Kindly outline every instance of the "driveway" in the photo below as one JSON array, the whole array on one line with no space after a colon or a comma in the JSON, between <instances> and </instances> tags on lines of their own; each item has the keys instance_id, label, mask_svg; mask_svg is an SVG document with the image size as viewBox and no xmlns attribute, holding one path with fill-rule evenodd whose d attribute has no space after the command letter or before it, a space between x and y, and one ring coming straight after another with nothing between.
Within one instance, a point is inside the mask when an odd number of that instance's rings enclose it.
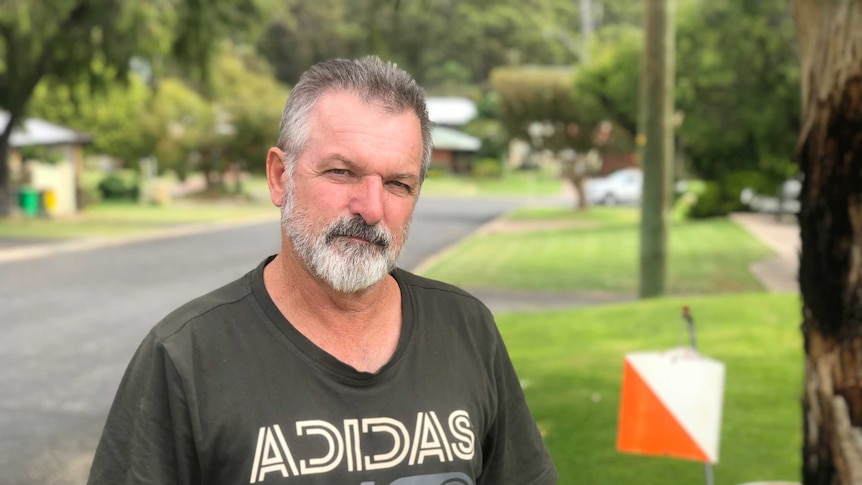
<instances>
[{"instance_id":1,"label":"driveway","mask_svg":"<svg viewBox=\"0 0 862 485\"><path fill-rule=\"evenodd\" d=\"M777 253L776 257L754 263L750 269L755 276L762 282L768 291L780 293L799 293L798 279L799 257L801 246L800 231L794 215L784 215L778 220L774 214L754 213L733 213L730 218Z\"/></svg>"}]
</instances>

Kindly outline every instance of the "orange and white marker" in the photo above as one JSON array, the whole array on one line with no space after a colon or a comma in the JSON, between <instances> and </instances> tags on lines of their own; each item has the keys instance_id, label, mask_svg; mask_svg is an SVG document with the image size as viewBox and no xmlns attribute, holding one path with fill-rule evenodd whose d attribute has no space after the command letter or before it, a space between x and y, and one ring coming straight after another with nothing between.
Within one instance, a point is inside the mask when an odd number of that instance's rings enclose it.
<instances>
[{"instance_id":1,"label":"orange and white marker","mask_svg":"<svg viewBox=\"0 0 862 485\"><path fill-rule=\"evenodd\" d=\"M625 360L617 441L618 451L649 455L668 456L713 464L718 462L721 418L723 399L725 369L723 363L701 356L693 348L685 347L663 352L639 352L627 354Z\"/></svg>"}]
</instances>

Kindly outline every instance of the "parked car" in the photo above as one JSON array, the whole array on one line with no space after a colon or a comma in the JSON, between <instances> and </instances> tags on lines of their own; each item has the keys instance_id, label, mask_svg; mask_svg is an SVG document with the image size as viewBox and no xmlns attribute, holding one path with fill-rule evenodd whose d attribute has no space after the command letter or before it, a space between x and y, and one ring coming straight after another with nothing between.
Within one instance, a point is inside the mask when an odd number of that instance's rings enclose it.
<instances>
[{"instance_id":1,"label":"parked car","mask_svg":"<svg viewBox=\"0 0 862 485\"><path fill-rule=\"evenodd\" d=\"M605 177L589 179L586 189L588 201L593 204L613 205L620 204L640 204L642 194L643 172L638 168L629 168L616 171Z\"/></svg>"}]
</instances>

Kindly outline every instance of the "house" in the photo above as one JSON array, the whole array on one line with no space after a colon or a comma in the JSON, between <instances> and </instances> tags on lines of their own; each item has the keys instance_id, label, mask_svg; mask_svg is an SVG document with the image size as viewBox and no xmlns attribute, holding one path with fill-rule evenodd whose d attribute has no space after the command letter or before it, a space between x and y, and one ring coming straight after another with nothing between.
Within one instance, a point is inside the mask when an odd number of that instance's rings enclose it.
<instances>
[{"instance_id":1,"label":"house","mask_svg":"<svg viewBox=\"0 0 862 485\"><path fill-rule=\"evenodd\" d=\"M52 215L64 215L76 212L80 202L77 187L78 178L83 166L83 146L92 142L92 136L39 119L29 118L13 130L10 139L10 151L8 160L13 191L22 194L38 193L40 197L40 207ZM47 147L52 155L53 163L35 160L25 160L21 150L30 147ZM4 130L9 122L9 113L0 109L0 130ZM28 205L25 209L25 214L32 215L32 206Z\"/></svg>"},{"instance_id":2,"label":"house","mask_svg":"<svg viewBox=\"0 0 862 485\"><path fill-rule=\"evenodd\" d=\"M426 102L430 120L433 124L432 131L433 150L432 155L432 163L449 171L457 173L462 172L469 172L473 155L481 148L481 140L462 132L458 128L465 125L474 119L478 113L477 107L473 101L462 97L429 97Z\"/></svg>"},{"instance_id":3,"label":"house","mask_svg":"<svg viewBox=\"0 0 862 485\"><path fill-rule=\"evenodd\" d=\"M469 172L470 163L472 159L472 155L480 149L481 145L481 140L454 129L443 126L435 125L432 129L432 140L433 144L432 161L435 165L445 167L453 173Z\"/></svg>"}]
</instances>

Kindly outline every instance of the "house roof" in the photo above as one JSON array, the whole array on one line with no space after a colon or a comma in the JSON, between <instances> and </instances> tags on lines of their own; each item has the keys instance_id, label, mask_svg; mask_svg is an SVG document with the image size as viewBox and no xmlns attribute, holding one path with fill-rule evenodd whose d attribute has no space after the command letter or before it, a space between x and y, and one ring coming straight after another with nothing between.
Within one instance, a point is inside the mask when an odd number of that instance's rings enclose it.
<instances>
[{"instance_id":1,"label":"house roof","mask_svg":"<svg viewBox=\"0 0 862 485\"><path fill-rule=\"evenodd\" d=\"M474 119L478 113L475 103L471 99L460 97L428 97L426 103L430 120L434 123L439 125L460 126L465 124Z\"/></svg>"},{"instance_id":2,"label":"house roof","mask_svg":"<svg viewBox=\"0 0 862 485\"><path fill-rule=\"evenodd\" d=\"M432 130L432 140L434 148L440 150L444 150L473 152L477 151L481 146L481 139L466 134L454 129L441 126L434 126Z\"/></svg>"},{"instance_id":3,"label":"house roof","mask_svg":"<svg viewBox=\"0 0 862 485\"><path fill-rule=\"evenodd\" d=\"M28 118L19 126L14 128L10 140L10 145L15 148L29 146L49 146L83 144L92 143L93 137L86 133L80 132L36 118ZM4 130L9 122L9 113L0 109L0 130Z\"/></svg>"}]
</instances>

